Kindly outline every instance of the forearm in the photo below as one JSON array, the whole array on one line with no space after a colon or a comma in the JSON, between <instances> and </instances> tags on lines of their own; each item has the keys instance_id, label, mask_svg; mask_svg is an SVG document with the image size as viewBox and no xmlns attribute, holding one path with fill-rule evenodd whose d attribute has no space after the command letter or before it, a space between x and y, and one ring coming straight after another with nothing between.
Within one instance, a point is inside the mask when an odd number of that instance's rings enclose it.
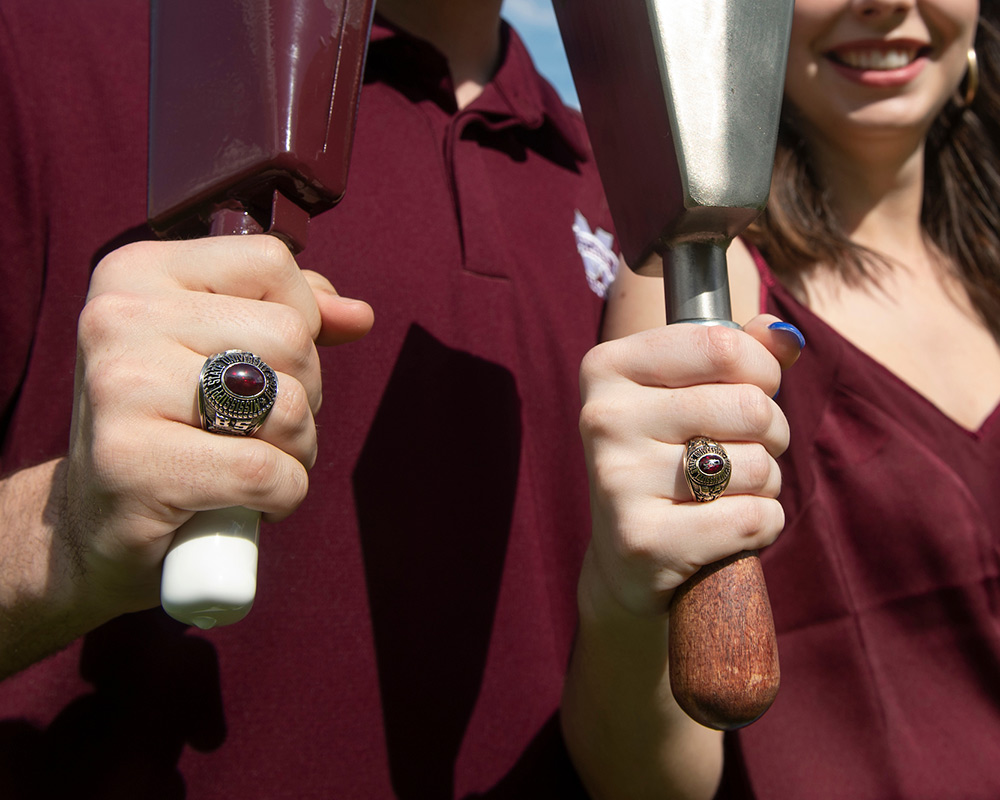
<instances>
[{"instance_id":1,"label":"forearm","mask_svg":"<svg viewBox=\"0 0 1000 800\"><path fill-rule=\"evenodd\" d=\"M677 705L670 690L668 663L668 616L637 616L627 611L609 593L589 552L581 576L578 598L580 614L578 636L567 677L562 712L564 736L577 769L595 800L658 798L711 798L717 788L722 768L722 735L692 722Z\"/></svg>"},{"instance_id":2,"label":"forearm","mask_svg":"<svg viewBox=\"0 0 1000 800\"><path fill-rule=\"evenodd\" d=\"M0 482L0 658L0 680L61 649L104 620L100 612L81 596L82 563L62 532L66 517L66 462L58 460L18 472Z\"/></svg>"}]
</instances>

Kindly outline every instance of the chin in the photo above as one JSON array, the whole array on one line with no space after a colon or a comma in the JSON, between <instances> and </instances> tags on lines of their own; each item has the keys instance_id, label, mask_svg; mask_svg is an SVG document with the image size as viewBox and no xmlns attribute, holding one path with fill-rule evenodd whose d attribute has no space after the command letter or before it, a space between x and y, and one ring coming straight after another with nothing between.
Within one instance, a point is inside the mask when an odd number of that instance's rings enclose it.
<instances>
[{"instance_id":1,"label":"chin","mask_svg":"<svg viewBox=\"0 0 1000 800\"><path fill-rule=\"evenodd\" d=\"M845 144L850 143L858 137L906 135L906 141L925 136L947 101L948 96L936 96L932 98L915 94L899 95L878 100L838 97L832 92L823 93L817 92L813 98L823 98L823 106L819 107L814 103L798 106L798 116L808 129L816 132L823 138L829 141L844 140Z\"/></svg>"}]
</instances>

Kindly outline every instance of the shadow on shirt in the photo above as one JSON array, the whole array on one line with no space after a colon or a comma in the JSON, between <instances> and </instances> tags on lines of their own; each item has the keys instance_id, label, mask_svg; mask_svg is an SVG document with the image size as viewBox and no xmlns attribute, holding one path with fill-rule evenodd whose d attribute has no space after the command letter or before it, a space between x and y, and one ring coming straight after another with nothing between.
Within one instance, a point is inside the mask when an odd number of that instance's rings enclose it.
<instances>
[{"instance_id":1,"label":"shadow on shirt","mask_svg":"<svg viewBox=\"0 0 1000 800\"><path fill-rule=\"evenodd\" d=\"M396 797L406 800L455 797L454 776L461 746L479 694L489 656L502 663L489 649L513 515L521 452L521 403L513 375L506 368L447 346L416 325L409 331L360 456L353 479L374 636L390 770ZM530 745L513 771L484 797L570 797L574 780L554 716Z\"/></svg>"},{"instance_id":2,"label":"shadow on shirt","mask_svg":"<svg viewBox=\"0 0 1000 800\"><path fill-rule=\"evenodd\" d=\"M0 722L0 796L19 798L76 798L80 800L184 800L186 788L176 765L186 744L204 753L220 747L226 735L216 650L208 641L184 635L187 628L156 611L122 616L86 636L80 662L81 676L94 686L94 691L71 702L44 731L24 721Z\"/></svg>"},{"instance_id":3,"label":"shadow on shirt","mask_svg":"<svg viewBox=\"0 0 1000 800\"><path fill-rule=\"evenodd\" d=\"M378 664L378 673L393 786L400 798L452 798L455 761L478 694L485 667L512 517L521 445L520 403L512 374L505 368L443 345L419 326L410 328L355 469L353 481Z\"/></svg>"}]
</instances>

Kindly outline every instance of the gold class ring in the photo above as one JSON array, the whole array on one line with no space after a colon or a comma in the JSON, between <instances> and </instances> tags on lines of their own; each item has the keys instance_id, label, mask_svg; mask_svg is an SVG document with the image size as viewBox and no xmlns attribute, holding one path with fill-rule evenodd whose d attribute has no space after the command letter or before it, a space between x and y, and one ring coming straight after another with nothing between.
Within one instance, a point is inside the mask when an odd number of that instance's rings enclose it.
<instances>
[{"instance_id":1,"label":"gold class ring","mask_svg":"<svg viewBox=\"0 0 1000 800\"><path fill-rule=\"evenodd\" d=\"M730 459L724 447L710 438L698 436L687 442L684 465L685 478L695 500L702 502L708 502L716 499L726 490L731 476L732 468Z\"/></svg>"}]
</instances>

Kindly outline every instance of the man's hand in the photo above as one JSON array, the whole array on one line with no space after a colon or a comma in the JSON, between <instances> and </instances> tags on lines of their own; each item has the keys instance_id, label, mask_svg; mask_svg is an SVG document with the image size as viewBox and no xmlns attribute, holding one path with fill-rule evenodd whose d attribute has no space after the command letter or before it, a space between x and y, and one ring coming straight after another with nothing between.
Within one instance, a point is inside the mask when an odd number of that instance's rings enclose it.
<instances>
[{"instance_id":1,"label":"man's hand","mask_svg":"<svg viewBox=\"0 0 1000 800\"><path fill-rule=\"evenodd\" d=\"M270 236L232 236L181 242L151 242L129 245L109 255L96 267L79 325L74 416L67 460L24 472L0 484L4 524L0 536L0 610L0 676L119 614L158 604L160 568L174 531L197 511L239 505L262 511L271 520L289 515L304 499L317 450L314 416L321 403L321 378L316 344L341 344L365 335L373 323L372 311L365 303L339 297L322 275L300 271L285 245ZM229 349L249 350L265 360L278 374L278 397L269 417L253 438L219 436L201 430L196 396L198 375L207 357ZM22 635L31 619L59 615L63 632L35 655ZM8 665L9 642L19 639L20 664Z\"/></svg>"}]
</instances>

